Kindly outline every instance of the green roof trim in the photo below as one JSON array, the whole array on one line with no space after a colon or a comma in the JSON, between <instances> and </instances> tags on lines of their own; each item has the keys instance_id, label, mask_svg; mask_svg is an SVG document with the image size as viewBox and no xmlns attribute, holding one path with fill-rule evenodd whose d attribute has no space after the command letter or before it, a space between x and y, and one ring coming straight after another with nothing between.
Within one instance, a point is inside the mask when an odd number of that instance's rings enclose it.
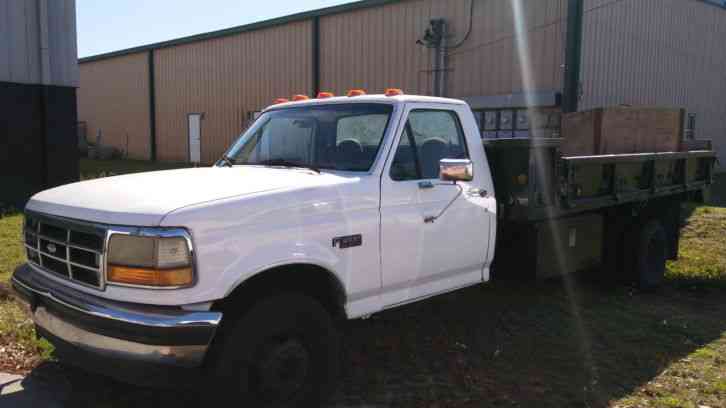
<instances>
[{"instance_id":1,"label":"green roof trim","mask_svg":"<svg viewBox=\"0 0 726 408\"><path fill-rule=\"evenodd\" d=\"M239 26L229 28L180 38L126 49L95 55L78 59L78 63L84 63L102 60L137 53L207 40L224 37L257 30L283 25L289 23L309 20L315 18L384 5L403 1L401 0L363 0L355 2L309 11L294 14Z\"/></svg>"}]
</instances>

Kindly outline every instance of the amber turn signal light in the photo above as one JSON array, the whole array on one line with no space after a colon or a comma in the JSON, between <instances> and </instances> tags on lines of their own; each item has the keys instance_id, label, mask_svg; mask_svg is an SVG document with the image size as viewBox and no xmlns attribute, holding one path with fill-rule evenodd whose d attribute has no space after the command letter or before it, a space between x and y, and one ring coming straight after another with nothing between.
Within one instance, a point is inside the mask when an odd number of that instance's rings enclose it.
<instances>
[{"instance_id":1,"label":"amber turn signal light","mask_svg":"<svg viewBox=\"0 0 726 408\"><path fill-rule=\"evenodd\" d=\"M188 267L171 269L154 269L130 267L114 265L108 265L108 282L134 285L156 287L177 287L190 286L193 282L193 275L192 268Z\"/></svg>"}]
</instances>

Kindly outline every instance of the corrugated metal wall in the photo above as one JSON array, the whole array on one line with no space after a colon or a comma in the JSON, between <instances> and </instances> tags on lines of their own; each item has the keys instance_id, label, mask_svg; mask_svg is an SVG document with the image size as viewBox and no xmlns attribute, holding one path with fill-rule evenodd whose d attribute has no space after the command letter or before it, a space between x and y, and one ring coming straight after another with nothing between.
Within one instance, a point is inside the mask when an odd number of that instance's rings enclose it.
<instances>
[{"instance_id":1,"label":"corrugated metal wall","mask_svg":"<svg viewBox=\"0 0 726 408\"><path fill-rule=\"evenodd\" d=\"M309 94L312 88L311 33L311 21L303 21L225 37L155 50L157 125L157 148L159 160L174 161L186 161L188 157L188 141L187 114L192 113L203 113L202 128L202 161L208 163L216 161L246 125L248 113L265 108L274 98L299 93Z\"/></svg>"},{"instance_id":2,"label":"corrugated metal wall","mask_svg":"<svg viewBox=\"0 0 726 408\"><path fill-rule=\"evenodd\" d=\"M130 158L141 159L150 159L149 99L147 53L138 53L80 65L82 82L77 94L78 104L78 120L86 123L86 135L89 141L95 142L100 129L102 136L102 144L112 146L127 152Z\"/></svg>"},{"instance_id":3,"label":"corrugated metal wall","mask_svg":"<svg viewBox=\"0 0 726 408\"><path fill-rule=\"evenodd\" d=\"M249 114L267 106L274 98L312 91L312 22L308 20L229 36L162 48L155 50L157 139L158 160L185 162L188 158L187 114L202 113L202 160L208 163L216 160L237 136L247 122ZM431 51L416 44L432 18L444 17L449 22L450 44L458 43L469 27L470 2L466 0L405 0L397 3L320 17L321 89L341 94L350 88L361 87L373 92L381 92L387 87L400 87L409 93L431 94ZM456 97L509 94L523 91L519 58L514 49L514 19L510 0L475 0L472 35L461 47L451 51L448 60L448 95ZM90 136L103 127L106 141L122 148L126 131L130 136L131 157L142 157L149 152L140 148L149 140L148 121L148 90L142 89L144 53L136 59L114 58L83 63L83 82L80 95L81 119L88 122ZM535 90L556 90L561 88L566 5L566 0L522 0L529 39L531 60L534 70ZM128 120L109 118L103 110L115 110ZM102 81L112 78L117 85L103 86ZM97 84L101 82L102 90L85 90ZM121 107L122 102L136 107Z\"/></svg>"},{"instance_id":4,"label":"corrugated metal wall","mask_svg":"<svg viewBox=\"0 0 726 408\"><path fill-rule=\"evenodd\" d=\"M508 0L496 0L492 1L478 1L474 10L475 22L470 40L459 49L450 52L449 63L449 94L458 97L517 93L525 91L523 81L523 67L517 49L515 30L516 21L512 7L512 2ZM533 91L554 90L558 91L562 88L567 8L567 0L522 0L524 22L520 22L527 33L528 53L533 84ZM457 27L458 39L466 25L460 23Z\"/></svg>"},{"instance_id":5,"label":"corrugated metal wall","mask_svg":"<svg viewBox=\"0 0 726 408\"><path fill-rule=\"evenodd\" d=\"M618 104L649 105L669 105L687 108L688 112L697 114L697 137L713 139L722 163L726 163L726 65L726 10L700 1L668 0L586 0L585 5L583 43L582 92L581 109Z\"/></svg>"},{"instance_id":6,"label":"corrugated metal wall","mask_svg":"<svg viewBox=\"0 0 726 408\"><path fill-rule=\"evenodd\" d=\"M457 44L465 35L469 26L470 1L461 0L410 0L321 18L321 88L339 93L354 87L361 87L373 92L380 92L387 87L400 87L410 93L430 94L432 87L432 51L416 44L432 18L445 18L449 25L449 45ZM511 0L474 1L474 17L471 35L461 47L448 51L448 67L447 96L458 97L509 94L523 91L521 64L515 46L515 23ZM529 34L530 56L535 90L554 90L561 89L566 9L566 0L522 0L524 15L523 25Z\"/></svg>"},{"instance_id":7,"label":"corrugated metal wall","mask_svg":"<svg viewBox=\"0 0 726 408\"><path fill-rule=\"evenodd\" d=\"M0 5L0 81L30 84L41 84L76 87L80 84L77 60L76 35L75 0L48 0L14 1L5 0ZM43 17L47 18L47 72L48 76L44 82L43 76L41 45L43 35L39 23ZM41 13L40 4L47 11Z\"/></svg>"}]
</instances>

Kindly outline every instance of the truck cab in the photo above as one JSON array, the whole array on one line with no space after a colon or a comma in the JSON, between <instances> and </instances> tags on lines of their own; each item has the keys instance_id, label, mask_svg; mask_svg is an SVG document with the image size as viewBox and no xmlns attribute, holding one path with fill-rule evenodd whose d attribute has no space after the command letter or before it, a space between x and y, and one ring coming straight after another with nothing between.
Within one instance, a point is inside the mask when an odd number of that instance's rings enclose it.
<instances>
[{"instance_id":1,"label":"truck cab","mask_svg":"<svg viewBox=\"0 0 726 408\"><path fill-rule=\"evenodd\" d=\"M498 209L492 177L475 118L466 103L451 99L405 95L394 90L378 96L355 93L345 97L325 97L278 103L267 108L213 167L164 171L103 178L63 186L36 194L27 204L24 238L28 261L14 272L13 287L30 305L39 335L52 341L61 359L138 383L155 372L205 371L220 395L234 393L257 406L285 403L302 407L320 399L334 381L338 349L337 321L363 317L387 309L489 280L494 254ZM107 367L128 367L128 375Z\"/></svg>"}]
</instances>

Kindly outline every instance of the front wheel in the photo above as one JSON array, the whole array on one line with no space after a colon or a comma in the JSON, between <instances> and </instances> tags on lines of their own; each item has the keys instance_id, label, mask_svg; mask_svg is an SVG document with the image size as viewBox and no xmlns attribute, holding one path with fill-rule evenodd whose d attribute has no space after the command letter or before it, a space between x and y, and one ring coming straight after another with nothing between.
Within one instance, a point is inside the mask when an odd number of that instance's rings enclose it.
<instances>
[{"instance_id":1,"label":"front wheel","mask_svg":"<svg viewBox=\"0 0 726 408\"><path fill-rule=\"evenodd\" d=\"M216 346L210 367L210 389L214 398L225 402L226 407L231 402L237 402L236 406L267 407L304 407L317 406L331 390L336 376L339 362L340 340L330 316L318 302L307 296L296 294L282 294L261 300L227 330Z\"/></svg>"}]
</instances>

